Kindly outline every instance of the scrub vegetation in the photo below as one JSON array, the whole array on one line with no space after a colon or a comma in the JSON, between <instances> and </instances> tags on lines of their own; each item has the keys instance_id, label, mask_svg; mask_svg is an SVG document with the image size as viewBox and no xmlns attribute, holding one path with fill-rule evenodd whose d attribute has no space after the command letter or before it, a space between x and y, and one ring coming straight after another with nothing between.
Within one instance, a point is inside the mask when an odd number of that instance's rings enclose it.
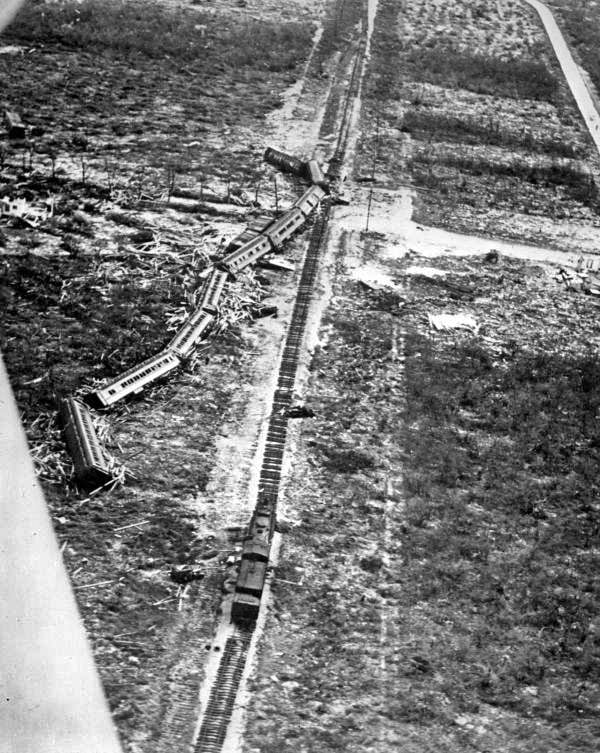
<instances>
[{"instance_id":1,"label":"scrub vegetation","mask_svg":"<svg viewBox=\"0 0 600 753\"><path fill-rule=\"evenodd\" d=\"M598 168L600 163L536 15L524 5L505 0L500 3L482 2L472 5L419 2L398 4L385 0L381 2L363 116L363 135L356 175L360 178L373 174L377 182L392 188L395 182L409 183L419 190L414 218L426 224L564 247L565 243L557 223L567 218L589 228L598 226Z\"/></svg>"},{"instance_id":2,"label":"scrub vegetation","mask_svg":"<svg viewBox=\"0 0 600 753\"><path fill-rule=\"evenodd\" d=\"M298 461L300 472L290 480L286 499L290 512L277 577L293 583L274 582L275 598L251 714L251 743L267 750L378 750L479 750L590 753L597 748L600 656L598 565L599 542L600 360L591 341L597 313L596 302L584 296L565 314L564 292L542 268L511 260L445 259L433 261L443 278L405 273L415 259L380 265L397 283L383 292L347 279L341 258L326 325L327 342L315 356L309 401L317 417L303 425ZM483 325L479 334L431 332L424 323L428 312L466 310ZM371 265L385 246L385 238L355 234L344 243ZM456 297L457 286L477 291L477 297Z\"/></svg>"}]
</instances>

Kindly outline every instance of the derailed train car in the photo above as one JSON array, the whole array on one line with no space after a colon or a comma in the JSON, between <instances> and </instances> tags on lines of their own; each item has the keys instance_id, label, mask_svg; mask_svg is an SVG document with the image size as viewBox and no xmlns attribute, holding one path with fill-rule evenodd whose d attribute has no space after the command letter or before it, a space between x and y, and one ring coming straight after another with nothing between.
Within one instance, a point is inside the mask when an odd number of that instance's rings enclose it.
<instances>
[{"instance_id":1,"label":"derailed train car","mask_svg":"<svg viewBox=\"0 0 600 753\"><path fill-rule=\"evenodd\" d=\"M129 395L141 392L145 387L176 369L180 364L180 360L188 357L198 342L205 338L214 325L220 299L227 277L227 273L215 268L207 279L201 291L199 303L187 320L168 344L165 350L122 374L102 388L91 394L88 400L98 407L107 408Z\"/></svg>"},{"instance_id":2,"label":"derailed train car","mask_svg":"<svg viewBox=\"0 0 600 753\"><path fill-rule=\"evenodd\" d=\"M229 273L233 276L271 252L279 249L282 243L290 237L299 229L309 215L313 212L325 195L325 191L319 186L313 185L293 204L291 209L265 228L261 234L238 248L223 258L218 264L218 268Z\"/></svg>"},{"instance_id":3,"label":"derailed train car","mask_svg":"<svg viewBox=\"0 0 600 753\"><path fill-rule=\"evenodd\" d=\"M254 239L246 243L236 250L224 257L218 264L218 268L233 276L257 261L265 255L273 250L272 243L266 235L259 235Z\"/></svg>"},{"instance_id":4,"label":"derailed train car","mask_svg":"<svg viewBox=\"0 0 600 753\"><path fill-rule=\"evenodd\" d=\"M197 343L205 338L215 323L220 299L228 276L235 275L267 254L280 248L281 244L296 232L325 196L325 192L320 185L312 185L294 204L290 210L263 229L262 233L223 258L211 273L204 284L197 307L164 350L122 374L85 399L98 407L107 408L129 395L139 393L148 385L168 374L180 365L181 360L188 357Z\"/></svg>"},{"instance_id":5,"label":"derailed train car","mask_svg":"<svg viewBox=\"0 0 600 753\"><path fill-rule=\"evenodd\" d=\"M312 184L320 187L327 193L329 193L330 189L329 183L326 178L317 160L311 159L306 164L306 176Z\"/></svg>"},{"instance_id":6,"label":"derailed train car","mask_svg":"<svg viewBox=\"0 0 600 753\"><path fill-rule=\"evenodd\" d=\"M142 391L144 387L169 373L179 367L181 362L178 355L167 349L155 355L122 374L104 387L92 393L89 399L99 407L108 407L131 394L136 394Z\"/></svg>"},{"instance_id":7,"label":"derailed train car","mask_svg":"<svg viewBox=\"0 0 600 753\"><path fill-rule=\"evenodd\" d=\"M179 358L187 358L198 342L206 336L214 324L215 318L212 314L206 313L201 310L200 316L196 319L191 318L180 328L175 336L168 344L167 349L174 352Z\"/></svg>"},{"instance_id":8,"label":"derailed train car","mask_svg":"<svg viewBox=\"0 0 600 753\"><path fill-rule=\"evenodd\" d=\"M263 157L265 161L277 167L281 170L289 172L298 176L303 176L305 172L305 163L299 159L271 147L268 147L265 151Z\"/></svg>"},{"instance_id":9,"label":"derailed train car","mask_svg":"<svg viewBox=\"0 0 600 753\"><path fill-rule=\"evenodd\" d=\"M197 308L209 314L216 315L218 311L218 306L227 278L227 273L219 269L214 268L208 278L200 294L200 301Z\"/></svg>"},{"instance_id":10,"label":"derailed train car","mask_svg":"<svg viewBox=\"0 0 600 753\"><path fill-rule=\"evenodd\" d=\"M84 488L95 488L103 486L113 479L102 446L100 442L91 416L87 407L77 399L70 397L62 400L59 407L59 415L66 442L73 461L76 481Z\"/></svg>"},{"instance_id":11,"label":"derailed train car","mask_svg":"<svg viewBox=\"0 0 600 753\"><path fill-rule=\"evenodd\" d=\"M298 208L306 218L312 213L326 194L322 187L317 185L311 185L293 205L293 208Z\"/></svg>"}]
</instances>

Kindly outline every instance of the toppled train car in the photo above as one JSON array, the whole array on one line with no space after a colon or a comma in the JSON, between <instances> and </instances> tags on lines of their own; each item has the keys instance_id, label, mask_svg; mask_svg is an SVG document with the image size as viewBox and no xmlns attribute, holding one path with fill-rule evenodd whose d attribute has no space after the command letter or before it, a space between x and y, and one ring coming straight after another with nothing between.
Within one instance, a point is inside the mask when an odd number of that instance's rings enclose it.
<instances>
[{"instance_id":1,"label":"toppled train car","mask_svg":"<svg viewBox=\"0 0 600 753\"><path fill-rule=\"evenodd\" d=\"M71 397L62 400L59 407L59 414L67 446L74 465L76 481L84 488L98 488L108 483L113 479L109 468L106 457L100 442L91 416L87 407L77 399Z\"/></svg>"}]
</instances>

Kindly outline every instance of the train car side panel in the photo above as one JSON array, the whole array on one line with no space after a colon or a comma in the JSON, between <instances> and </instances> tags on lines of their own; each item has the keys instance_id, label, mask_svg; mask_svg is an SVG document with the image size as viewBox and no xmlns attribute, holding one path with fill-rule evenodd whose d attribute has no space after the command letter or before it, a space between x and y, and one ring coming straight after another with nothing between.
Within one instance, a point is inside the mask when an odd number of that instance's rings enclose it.
<instances>
[{"instance_id":1,"label":"train car side panel","mask_svg":"<svg viewBox=\"0 0 600 753\"><path fill-rule=\"evenodd\" d=\"M65 438L75 469L75 477L80 484L87 488L101 486L109 482L112 478L90 414L88 408L81 402L73 398L66 398L60 402L59 412Z\"/></svg>"},{"instance_id":2,"label":"train car side panel","mask_svg":"<svg viewBox=\"0 0 600 753\"><path fill-rule=\"evenodd\" d=\"M212 327L214 322L214 317L210 314L203 312L202 316L194 323L190 320L179 330L174 338L169 343L167 348L175 353L177 356L182 358L188 356L197 343L205 336Z\"/></svg>"},{"instance_id":3,"label":"train car side panel","mask_svg":"<svg viewBox=\"0 0 600 753\"><path fill-rule=\"evenodd\" d=\"M175 369L181 364L178 356L169 350L165 350L152 357L135 367L127 371L101 389L93 393L99 403L103 406L107 407L131 394L140 392L145 386L164 376Z\"/></svg>"}]
</instances>

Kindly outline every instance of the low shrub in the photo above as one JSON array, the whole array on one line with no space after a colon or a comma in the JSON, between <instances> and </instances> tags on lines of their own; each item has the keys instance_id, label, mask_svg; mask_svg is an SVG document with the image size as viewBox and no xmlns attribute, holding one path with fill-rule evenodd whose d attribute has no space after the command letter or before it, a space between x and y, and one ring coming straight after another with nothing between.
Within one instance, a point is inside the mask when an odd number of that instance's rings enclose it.
<instances>
[{"instance_id":1,"label":"low shrub","mask_svg":"<svg viewBox=\"0 0 600 753\"><path fill-rule=\"evenodd\" d=\"M478 93L518 99L530 99L556 102L558 97L558 81L543 62L517 58L503 59L454 48L451 43L441 40L434 48L414 47L407 52L405 60L413 80L426 82L454 88L461 88Z\"/></svg>"},{"instance_id":2,"label":"low shrub","mask_svg":"<svg viewBox=\"0 0 600 753\"><path fill-rule=\"evenodd\" d=\"M471 117L465 114L460 116L431 111L427 109L409 109L404 115L402 121L402 129L411 133L414 137L424 140L451 141L464 144L483 144L515 148L567 158L578 158L583 156L585 150L576 144L561 140L541 137L528 130L515 131L507 128L505 124L495 118L484 119Z\"/></svg>"},{"instance_id":3,"label":"low shrub","mask_svg":"<svg viewBox=\"0 0 600 753\"><path fill-rule=\"evenodd\" d=\"M312 29L309 24L295 23L271 23L254 19L229 27L222 27L212 14L170 9L156 0L120 2L116 0L59 0L50 4L26 4L6 34L17 41L39 44L57 43L72 48L109 52L130 56L142 55L151 58L194 62L205 68L216 60L225 61L228 66L239 67L253 66L274 71L287 70L294 67L311 43Z\"/></svg>"}]
</instances>

